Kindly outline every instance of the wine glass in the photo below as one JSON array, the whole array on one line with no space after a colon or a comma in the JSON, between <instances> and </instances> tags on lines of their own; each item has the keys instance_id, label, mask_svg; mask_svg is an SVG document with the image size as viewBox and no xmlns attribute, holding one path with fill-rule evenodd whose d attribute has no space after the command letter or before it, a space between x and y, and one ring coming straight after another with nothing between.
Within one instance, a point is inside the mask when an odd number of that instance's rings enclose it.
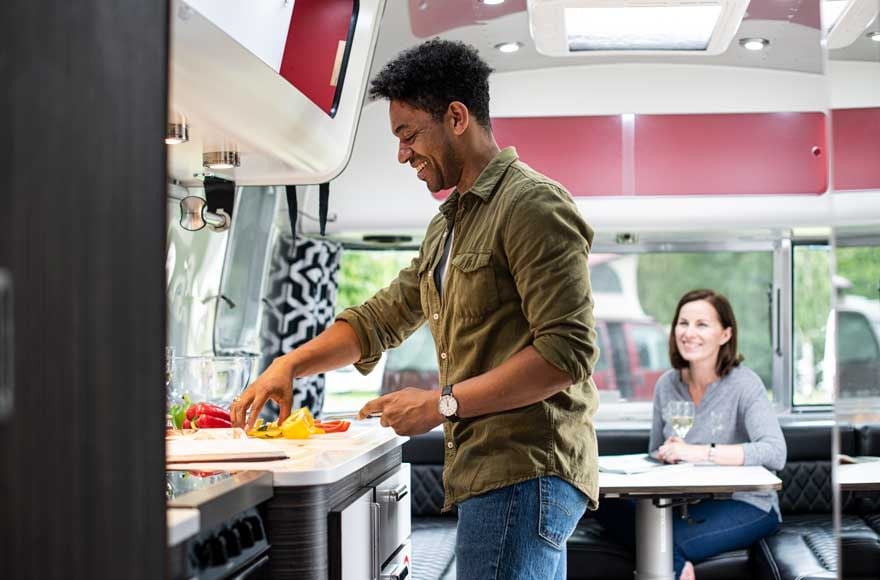
<instances>
[{"instance_id":1,"label":"wine glass","mask_svg":"<svg viewBox=\"0 0 880 580\"><path fill-rule=\"evenodd\" d=\"M667 404L666 409L667 420L671 423L673 429L679 438L684 439L691 428L694 421L695 408L693 403L689 401L672 401Z\"/></svg>"}]
</instances>

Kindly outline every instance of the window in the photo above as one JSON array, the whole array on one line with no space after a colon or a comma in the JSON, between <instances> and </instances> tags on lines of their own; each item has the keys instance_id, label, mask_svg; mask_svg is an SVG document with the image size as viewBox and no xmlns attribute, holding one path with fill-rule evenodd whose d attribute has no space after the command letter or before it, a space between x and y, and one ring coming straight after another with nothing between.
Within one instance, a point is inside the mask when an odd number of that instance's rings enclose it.
<instances>
[{"instance_id":1,"label":"window","mask_svg":"<svg viewBox=\"0 0 880 580\"><path fill-rule=\"evenodd\" d=\"M837 319L837 369L839 386L838 397L842 399L880 396L880 246L852 245L850 240L838 238L838 246L835 250L836 275L835 280ZM823 362L825 367L833 367L833 357L827 356Z\"/></svg>"},{"instance_id":2,"label":"window","mask_svg":"<svg viewBox=\"0 0 880 580\"><path fill-rule=\"evenodd\" d=\"M828 323L831 310L830 247L824 242L813 244L796 244L793 249L793 309L792 340L793 388L792 401L795 406L818 405L829 405L833 399L833 385L826 378L833 375L823 372L823 360L826 354L826 340L830 331Z\"/></svg>"},{"instance_id":3,"label":"window","mask_svg":"<svg viewBox=\"0 0 880 580\"><path fill-rule=\"evenodd\" d=\"M345 249L341 257L338 284L336 314L349 307L359 305L390 283L404 267L408 266L417 255L418 251L402 250L359 250ZM387 353L367 376L361 375L352 365L326 373L324 413L328 413L357 410L369 400L378 396L382 390L383 378L388 357Z\"/></svg>"},{"instance_id":4,"label":"window","mask_svg":"<svg viewBox=\"0 0 880 580\"><path fill-rule=\"evenodd\" d=\"M739 350L745 357L745 364L762 378L772 399L774 383L773 347L771 341L771 297L774 280L774 256L771 244L754 244L742 251L706 249L698 251L603 254L599 264L591 264L591 277L596 271L612 284L594 284L596 328L600 356L592 375L602 400L598 418L621 416L648 419L656 381L669 368L668 333L678 300L685 292L698 288L711 288L727 296L733 305L739 327ZM328 373L326 406L329 410L354 409L370 398L407 386L433 388L437 387L437 365L435 348L428 327L423 326L398 348L387 352L377 369L364 378L351 369ZM416 252L362 251L347 250L342 258L338 310L361 302L392 280L399 268L409 264ZM821 363L822 350L813 355L811 367L814 374ZM824 324L827 311L816 320Z\"/></svg>"}]
</instances>

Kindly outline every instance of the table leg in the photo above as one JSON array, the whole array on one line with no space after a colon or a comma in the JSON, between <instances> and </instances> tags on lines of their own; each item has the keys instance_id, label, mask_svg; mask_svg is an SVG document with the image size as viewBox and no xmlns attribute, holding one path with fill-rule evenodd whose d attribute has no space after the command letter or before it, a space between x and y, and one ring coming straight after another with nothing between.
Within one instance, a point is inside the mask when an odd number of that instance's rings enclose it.
<instances>
[{"instance_id":1,"label":"table leg","mask_svg":"<svg viewBox=\"0 0 880 580\"><path fill-rule=\"evenodd\" d=\"M672 520L674 516L672 508L668 503L659 507L655 506L652 499L638 499L636 509L636 570L633 577L637 580L675 580L673 565L673 533Z\"/></svg>"}]
</instances>

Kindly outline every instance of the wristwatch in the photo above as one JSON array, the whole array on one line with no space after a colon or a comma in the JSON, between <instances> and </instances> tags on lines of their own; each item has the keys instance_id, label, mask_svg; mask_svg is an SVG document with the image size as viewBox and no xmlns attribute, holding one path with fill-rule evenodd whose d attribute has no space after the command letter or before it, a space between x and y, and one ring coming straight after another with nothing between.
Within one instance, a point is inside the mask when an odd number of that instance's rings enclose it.
<instances>
[{"instance_id":1,"label":"wristwatch","mask_svg":"<svg viewBox=\"0 0 880 580\"><path fill-rule=\"evenodd\" d=\"M452 393L453 385L451 384L443 387L438 406L440 414L448 420L452 422L457 422L459 419L458 413L459 405L458 401Z\"/></svg>"}]
</instances>

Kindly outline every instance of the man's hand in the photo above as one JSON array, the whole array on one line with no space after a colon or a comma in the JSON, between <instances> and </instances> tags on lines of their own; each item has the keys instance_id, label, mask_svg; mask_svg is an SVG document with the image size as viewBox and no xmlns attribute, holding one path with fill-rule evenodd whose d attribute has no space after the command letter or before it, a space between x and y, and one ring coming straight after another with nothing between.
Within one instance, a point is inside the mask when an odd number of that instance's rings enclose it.
<instances>
[{"instance_id":1,"label":"man's hand","mask_svg":"<svg viewBox=\"0 0 880 580\"><path fill-rule=\"evenodd\" d=\"M381 414L380 422L382 426L391 427L398 435L416 435L424 433L441 423L444 419L438 409L440 390L426 390L410 387L383 396L367 402L358 413L358 418L362 419L374 414Z\"/></svg>"},{"instance_id":2,"label":"man's hand","mask_svg":"<svg viewBox=\"0 0 880 580\"><path fill-rule=\"evenodd\" d=\"M252 429L254 424L268 399L274 400L279 405L279 424L290 415L293 396L293 370L277 358L230 406L231 423L235 427L244 427L248 431Z\"/></svg>"},{"instance_id":3,"label":"man's hand","mask_svg":"<svg viewBox=\"0 0 880 580\"><path fill-rule=\"evenodd\" d=\"M665 443L658 448L658 459L666 463L675 463L679 461L692 462L701 462L707 459L706 445L693 445L685 443L681 438L674 436L667 439Z\"/></svg>"}]
</instances>

